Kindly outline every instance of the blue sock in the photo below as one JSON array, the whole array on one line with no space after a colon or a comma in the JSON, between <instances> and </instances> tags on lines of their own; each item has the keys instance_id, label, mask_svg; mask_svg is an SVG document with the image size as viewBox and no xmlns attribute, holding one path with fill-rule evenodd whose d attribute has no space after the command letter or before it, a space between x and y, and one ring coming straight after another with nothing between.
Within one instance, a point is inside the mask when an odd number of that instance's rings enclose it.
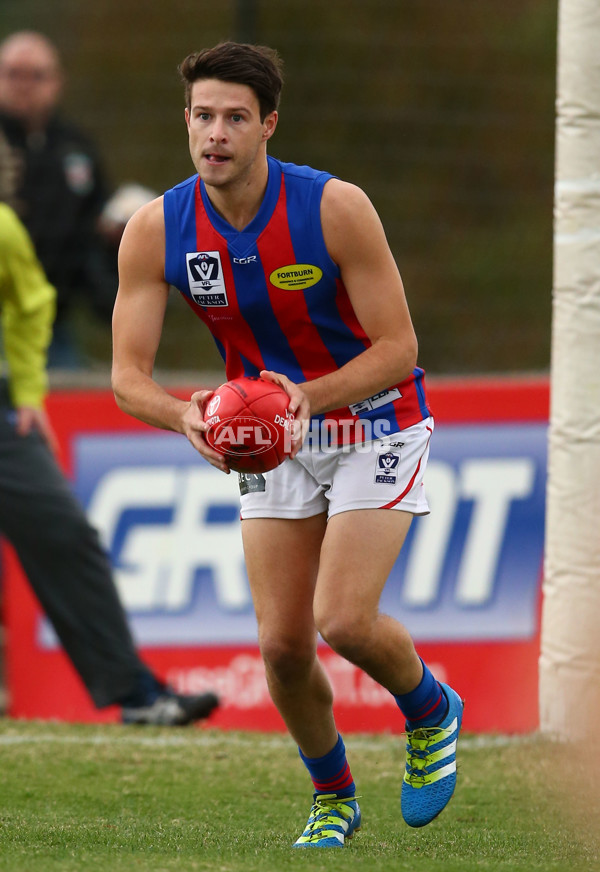
<instances>
[{"instance_id":1,"label":"blue sock","mask_svg":"<svg viewBox=\"0 0 600 872\"><path fill-rule=\"evenodd\" d=\"M334 794L340 798L354 797L356 789L346 757L345 748L341 735L338 734L338 740L333 749L324 756L317 758L307 758L299 748L300 756L306 767L312 779L316 794Z\"/></svg>"},{"instance_id":2,"label":"blue sock","mask_svg":"<svg viewBox=\"0 0 600 872\"><path fill-rule=\"evenodd\" d=\"M413 730L421 726L433 726L439 724L445 716L448 709L448 702L442 689L425 663L421 660L423 667L423 676L418 686L411 692L393 696L406 719L408 729Z\"/></svg>"}]
</instances>

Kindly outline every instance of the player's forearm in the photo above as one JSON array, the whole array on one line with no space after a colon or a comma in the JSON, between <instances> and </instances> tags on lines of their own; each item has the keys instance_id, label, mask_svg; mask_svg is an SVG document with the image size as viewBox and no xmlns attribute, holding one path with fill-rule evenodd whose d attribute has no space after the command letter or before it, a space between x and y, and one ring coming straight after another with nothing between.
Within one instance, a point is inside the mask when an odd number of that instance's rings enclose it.
<instances>
[{"instance_id":1,"label":"player's forearm","mask_svg":"<svg viewBox=\"0 0 600 872\"><path fill-rule=\"evenodd\" d=\"M151 378L135 368L113 368L112 377L112 387L118 407L128 414L152 426L162 429L183 433L183 415L190 404L170 394L166 391Z\"/></svg>"},{"instance_id":2,"label":"player's forearm","mask_svg":"<svg viewBox=\"0 0 600 872\"><path fill-rule=\"evenodd\" d=\"M401 348L391 339L381 339L338 370L300 385L310 402L311 414L318 414L358 402L407 378L416 366L417 356L417 346L416 341Z\"/></svg>"}]
</instances>

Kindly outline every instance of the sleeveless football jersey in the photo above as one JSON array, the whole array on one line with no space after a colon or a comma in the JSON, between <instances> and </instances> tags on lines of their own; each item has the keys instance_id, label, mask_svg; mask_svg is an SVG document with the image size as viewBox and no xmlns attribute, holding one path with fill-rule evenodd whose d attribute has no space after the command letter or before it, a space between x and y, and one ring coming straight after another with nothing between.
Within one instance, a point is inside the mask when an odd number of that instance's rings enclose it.
<instances>
[{"instance_id":1,"label":"sleeveless football jersey","mask_svg":"<svg viewBox=\"0 0 600 872\"><path fill-rule=\"evenodd\" d=\"M262 369L278 371L298 384L335 371L371 345L355 314L337 267L327 252L321 227L320 206L324 185L333 176L304 166L284 163L268 156L269 177L265 196L257 215L241 232L231 226L214 210L201 179L196 175L164 193L164 211L166 234L165 281L178 288L197 316L208 326L224 360L228 380L242 375L257 376ZM424 371L417 367L406 380L360 402L315 417L315 421L326 421L335 444L353 442L368 435L377 421L381 436L405 428L429 416L424 384Z\"/></svg>"}]
</instances>

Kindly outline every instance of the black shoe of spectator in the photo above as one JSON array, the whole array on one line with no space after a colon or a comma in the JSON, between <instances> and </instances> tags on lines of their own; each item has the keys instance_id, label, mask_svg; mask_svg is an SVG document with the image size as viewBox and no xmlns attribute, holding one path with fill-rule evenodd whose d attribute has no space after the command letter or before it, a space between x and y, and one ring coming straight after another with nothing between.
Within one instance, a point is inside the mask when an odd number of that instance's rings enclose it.
<instances>
[{"instance_id":1,"label":"black shoe of spectator","mask_svg":"<svg viewBox=\"0 0 600 872\"><path fill-rule=\"evenodd\" d=\"M165 687L152 703L141 705L122 705L122 723L128 724L171 726L184 726L199 720L206 719L219 706L219 699L212 691L197 695L191 695L177 694L169 688Z\"/></svg>"}]
</instances>

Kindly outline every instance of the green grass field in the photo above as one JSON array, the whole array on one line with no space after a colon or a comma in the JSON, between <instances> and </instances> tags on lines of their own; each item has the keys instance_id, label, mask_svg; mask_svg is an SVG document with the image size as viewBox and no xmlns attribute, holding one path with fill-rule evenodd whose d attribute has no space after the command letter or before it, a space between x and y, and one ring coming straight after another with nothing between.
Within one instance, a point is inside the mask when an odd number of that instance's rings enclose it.
<instances>
[{"instance_id":1,"label":"green grass field","mask_svg":"<svg viewBox=\"0 0 600 872\"><path fill-rule=\"evenodd\" d=\"M459 757L459 782L454 798L443 814L423 830L410 830L401 819L398 799L404 754L401 740L390 736L345 736L346 743L363 810L363 830L341 851L292 850L290 846L305 824L311 800L310 784L291 741L285 735L229 733L203 729L172 729L57 724L0 720L0 870L42 871L99 870L248 872L280 872L287 869L440 872L561 871L600 870L600 795L593 775L600 775L576 750L534 737L510 741L497 737L464 736Z\"/></svg>"}]
</instances>

